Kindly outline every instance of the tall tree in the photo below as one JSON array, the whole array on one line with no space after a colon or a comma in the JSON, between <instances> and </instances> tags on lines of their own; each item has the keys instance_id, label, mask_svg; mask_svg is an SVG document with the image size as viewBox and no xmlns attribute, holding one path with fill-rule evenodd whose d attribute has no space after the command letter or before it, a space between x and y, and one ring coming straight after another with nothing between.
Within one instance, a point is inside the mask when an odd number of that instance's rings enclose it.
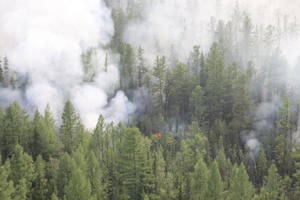
<instances>
[{"instance_id":1,"label":"tall tree","mask_svg":"<svg viewBox=\"0 0 300 200\"><path fill-rule=\"evenodd\" d=\"M274 153L276 164L278 168L281 175L290 174L291 172L291 162L292 140L292 129L290 117L290 102L287 96L284 99L283 106L279 109L281 110L280 114L280 118L277 123L278 129L278 134L275 140L275 144Z\"/></svg>"},{"instance_id":2,"label":"tall tree","mask_svg":"<svg viewBox=\"0 0 300 200\"><path fill-rule=\"evenodd\" d=\"M46 173L45 169L46 167L46 163L40 155L39 155L36 160L35 163L35 169L36 177L34 183L33 181L33 186L32 199L37 200L44 200L48 199L47 192L48 194L48 185L46 177Z\"/></svg>"},{"instance_id":3,"label":"tall tree","mask_svg":"<svg viewBox=\"0 0 300 200\"><path fill-rule=\"evenodd\" d=\"M218 165L216 161L213 161L211 166L209 176L208 187L207 200L221 200L223 196L223 192L224 186L219 170Z\"/></svg>"},{"instance_id":4,"label":"tall tree","mask_svg":"<svg viewBox=\"0 0 300 200\"><path fill-rule=\"evenodd\" d=\"M252 200L252 199L254 195L254 189L250 181L245 167L243 163L238 167L236 165L235 167L233 175L233 176L229 190L229 192L228 199L233 200Z\"/></svg>"},{"instance_id":5,"label":"tall tree","mask_svg":"<svg viewBox=\"0 0 300 200\"><path fill-rule=\"evenodd\" d=\"M25 196L29 194L26 194L30 191L32 184L36 177L33 160L32 160L31 156L24 152L22 147L20 145L16 145L14 149L14 151L10 161L10 168L11 166L10 174L9 178L13 181L16 188L16 193L19 193L23 195L26 190Z\"/></svg>"},{"instance_id":6,"label":"tall tree","mask_svg":"<svg viewBox=\"0 0 300 200\"><path fill-rule=\"evenodd\" d=\"M0 159L0 199L3 200L12 200L12 195L14 192L13 182L12 181L8 179L10 167L10 163L8 162L7 161L5 165L1 165L1 156Z\"/></svg>"},{"instance_id":7,"label":"tall tree","mask_svg":"<svg viewBox=\"0 0 300 200\"><path fill-rule=\"evenodd\" d=\"M276 165L272 164L269 169L268 171L268 175L266 176L265 177L263 185L261 189L260 198L262 200L281 200L281 195L283 195L282 179L281 178L277 171Z\"/></svg>"},{"instance_id":8,"label":"tall tree","mask_svg":"<svg viewBox=\"0 0 300 200\"><path fill-rule=\"evenodd\" d=\"M124 187L125 193L125 199L130 198L128 199L136 200L140 199L142 194L146 193L151 185L149 181L151 181L151 177L150 161L147 155L149 152L150 145L150 141L142 136L140 132L135 128L129 128L125 131L123 141L121 145L121 149L122 153L120 156L120 170L121 180Z\"/></svg>"},{"instance_id":9,"label":"tall tree","mask_svg":"<svg viewBox=\"0 0 300 200\"><path fill-rule=\"evenodd\" d=\"M204 163L203 158L200 157L197 162L193 173L192 174L192 186L191 190L192 196L191 194L192 199L204 200L207 199L208 189L209 175L209 171L207 167L205 161ZM216 178L214 177L209 177L212 178Z\"/></svg>"},{"instance_id":10,"label":"tall tree","mask_svg":"<svg viewBox=\"0 0 300 200\"><path fill-rule=\"evenodd\" d=\"M158 115L159 120L164 121L165 115L165 100L166 96L165 96L166 76L166 62L165 57L159 57L157 56L153 70L153 74L152 74L154 79L152 85L152 91L154 102L154 107L156 115L157 117Z\"/></svg>"},{"instance_id":11,"label":"tall tree","mask_svg":"<svg viewBox=\"0 0 300 200\"><path fill-rule=\"evenodd\" d=\"M14 148L16 144L20 144L25 150L29 151L31 142L31 129L29 121L27 115L24 110L23 111L17 103L12 104L7 107L5 117L4 119L2 139L1 138L2 143L3 157L5 159L9 156L11 156L14 150Z\"/></svg>"},{"instance_id":12,"label":"tall tree","mask_svg":"<svg viewBox=\"0 0 300 200\"><path fill-rule=\"evenodd\" d=\"M71 174L70 180L69 181L64 190L65 190L65 194L64 198L67 200L89 200L93 199L93 197L91 193L91 187L90 183L88 179L85 175L83 171L79 169L74 169L74 170Z\"/></svg>"},{"instance_id":13,"label":"tall tree","mask_svg":"<svg viewBox=\"0 0 300 200\"><path fill-rule=\"evenodd\" d=\"M81 123L80 119L75 110L75 109L70 101L68 100L65 104L62 116L62 124L60 128L60 131L65 150L69 153L70 153L79 146L79 145L82 141L81 142L83 131L83 127Z\"/></svg>"}]
</instances>

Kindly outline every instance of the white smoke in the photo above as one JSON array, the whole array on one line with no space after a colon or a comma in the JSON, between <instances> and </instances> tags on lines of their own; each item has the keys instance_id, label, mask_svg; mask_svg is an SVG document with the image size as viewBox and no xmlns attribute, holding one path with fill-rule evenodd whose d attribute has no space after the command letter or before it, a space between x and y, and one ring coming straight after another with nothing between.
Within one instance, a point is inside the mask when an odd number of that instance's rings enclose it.
<instances>
[{"instance_id":1,"label":"white smoke","mask_svg":"<svg viewBox=\"0 0 300 200\"><path fill-rule=\"evenodd\" d=\"M164 55L171 59L174 55L178 57L180 61L185 61L188 57L189 53L194 45L200 45L203 51L207 51L213 41L214 30L218 24L218 20L222 20L226 23L227 21L232 19L234 9L237 8L243 13L244 11L250 15L252 21L257 27L271 25L281 26L282 29L284 25L284 20L291 22L296 18L300 19L300 15L298 11L300 7L300 2L297 0L266 0L255 1L243 0L216 0L212 1L202 0L145 0L141 1L135 0L127 0L128 3L120 4L120 6L131 4L137 5L142 3L141 17L130 21L127 26L123 35L123 39L132 45L136 48L142 46L145 50L146 61L151 65L157 55ZM280 43L280 47L282 47L283 54L288 58L290 64L294 64L296 58L300 52L297 48L295 38L288 38ZM241 16L234 20L242 20Z\"/></svg>"},{"instance_id":2,"label":"white smoke","mask_svg":"<svg viewBox=\"0 0 300 200\"><path fill-rule=\"evenodd\" d=\"M18 77L26 77L27 85L24 89L12 89L4 88L0 89L0 103L4 105L15 100L33 110L37 108L42 111L49 102L57 117L61 114L63 105L66 100L70 98L74 105L81 115L84 123L89 129L95 126L99 113L109 117L109 120L118 122L126 119L128 113L127 108L130 103L123 93L118 93L113 99L112 103L124 108L117 113L109 113L107 109L109 103L109 99L118 85L119 81L119 73L115 56L111 55L109 60L109 64L106 71L104 68L106 53L104 46L109 43L114 33L113 22L111 18L111 13L102 0L0 0L0 55L8 57L10 69L16 73ZM96 48L93 60L93 64L96 74L92 83L83 82L84 74L84 70L81 59L81 54L92 48Z\"/></svg>"}]
</instances>

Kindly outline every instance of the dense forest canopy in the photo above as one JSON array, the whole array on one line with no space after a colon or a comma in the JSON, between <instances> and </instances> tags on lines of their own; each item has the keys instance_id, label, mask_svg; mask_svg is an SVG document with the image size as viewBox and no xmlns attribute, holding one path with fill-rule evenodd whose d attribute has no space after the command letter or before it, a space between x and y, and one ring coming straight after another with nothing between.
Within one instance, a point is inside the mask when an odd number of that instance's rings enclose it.
<instances>
[{"instance_id":1,"label":"dense forest canopy","mask_svg":"<svg viewBox=\"0 0 300 200\"><path fill-rule=\"evenodd\" d=\"M253 1L239 0L79 0L54 0L50 1L29 0L26 4L21 0L0 0L0 200L208 200L300 200L300 78L300 25L298 21L300 5L297 1L272 0Z\"/></svg>"}]
</instances>

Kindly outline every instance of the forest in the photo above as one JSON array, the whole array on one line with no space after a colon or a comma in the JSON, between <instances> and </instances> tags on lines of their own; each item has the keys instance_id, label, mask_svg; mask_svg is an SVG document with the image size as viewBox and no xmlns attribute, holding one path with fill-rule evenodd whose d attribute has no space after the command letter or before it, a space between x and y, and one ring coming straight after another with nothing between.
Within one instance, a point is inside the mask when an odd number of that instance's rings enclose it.
<instances>
[{"instance_id":1,"label":"forest","mask_svg":"<svg viewBox=\"0 0 300 200\"><path fill-rule=\"evenodd\" d=\"M290 9L287 13L276 10L269 20L244 7L243 1L218 0L207 3L202 0L176 0L172 1L146 0L79 0L70 5L69 12L65 11L65 1L54 0L44 7L36 0L29 0L37 8L20 5L7 6L8 11L0 10L0 200L295 200L300 199L300 131L300 52L297 48L300 37L300 25ZM16 28L19 22L23 23L24 33L13 33L10 28ZM28 18L19 11L20 6L29 13L40 18ZM217 13L204 12L211 4ZM266 6L262 9L267 13L271 12ZM104 30L93 29L98 24ZM7 4L0 1L0 7ZM205 13L199 14L197 8ZM41 14L39 10L48 12ZM255 1L251 5L259 4Z\"/></svg>"}]
</instances>

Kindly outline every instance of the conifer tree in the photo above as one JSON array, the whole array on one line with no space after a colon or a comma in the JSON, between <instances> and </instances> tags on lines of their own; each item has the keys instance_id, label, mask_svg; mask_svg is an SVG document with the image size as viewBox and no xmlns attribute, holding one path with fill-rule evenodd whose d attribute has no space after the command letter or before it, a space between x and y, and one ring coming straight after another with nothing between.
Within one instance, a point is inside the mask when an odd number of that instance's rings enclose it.
<instances>
[{"instance_id":1,"label":"conifer tree","mask_svg":"<svg viewBox=\"0 0 300 200\"><path fill-rule=\"evenodd\" d=\"M260 198L262 200L281 200L281 195L283 195L282 179L281 178L277 171L276 165L272 164L269 169L268 171L268 175L266 176L265 177L263 185L261 189Z\"/></svg>"},{"instance_id":2,"label":"conifer tree","mask_svg":"<svg viewBox=\"0 0 300 200\"><path fill-rule=\"evenodd\" d=\"M207 167L205 161L204 163L203 158L200 157L197 162L193 173L192 174L192 185L191 189L192 193L192 199L204 200L207 199L208 189L209 175L209 171ZM214 177L209 177L212 178Z\"/></svg>"},{"instance_id":3,"label":"conifer tree","mask_svg":"<svg viewBox=\"0 0 300 200\"><path fill-rule=\"evenodd\" d=\"M89 200L93 199L91 192L91 187L90 183L88 179L85 175L83 171L79 169L74 169L71 174L71 175L70 179L68 183L65 187L65 194L64 199L67 200Z\"/></svg>"},{"instance_id":4,"label":"conifer tree","mask_svg":"<svg viewBox=\"0 0 300 200\"><path fill-rule=\"evenodd\" d=\"M14 152L11 158L10 163L11 170L10 171L10 179L13 181L16 188L16 192L22 194L23 194L24 191L29 192L30 188L31 188L32 184L36 177L33 160L32 160L31 156L24 152L22 147L20 145L16 145L14 149Z\"/></svg>"},{"instance_id":5,"label":"conifer tree","mask_svg":"<svg viewBox=\"0 0 300 200\"><path fill-rule=\"evenodd\" d=\"M243 163L238 167L236 165L235 167L231 183L229 190L229 194L228 199L233 200L250 200L253 198L254 194L254 189L250 181L245 167Z\"/></svg>"},{"instance_id":6,"label":"conifer tree","mask_svg":"<svg viewBox=\"0 0 300 200\"><path fill-rule=\"evenodd\" d=\"M216 161L213 161L210 168L209 178L208 185L208 190L206 198L208 200L218 200L222 199L223 195L224 184L223 184L221 176L219 170L218 165Z\"/></svg>"},{"instance_id":7,"label":"conifer tree","mask_svg":"<svg viewBox=\"0 0 300 200\"><path fill-rule=\"evenodd\" d=\"M42 158L39 154L35 162L35 168L36 178L33 184L33 192L32 199L37 200L45 200L49 198L47 198L48 188L48 182L46 178L46 173L45 169L46 167L46 163Z\"/></svg>"},{"instance_id":8,"label":"conifer tree","mask_svg":"<svg viewBox=\"0 0 300 200\"><path fill-rule=\"evenodd\" d=\"M7 162L3 165L1 165L2 161L0 156L0 199L3 200L12 200L12 195L14 192L13 182L8 179L10 167L10 163L8 162Z\"/></svg>"},{"instance_id":9,"label":"conifer tree","mask_svg":"<svg viewBox=\"0 0 300 200\"><path fill-rule=\"evenodd\" d=\"M75 110L75 109L70 101L68 100L65 104L62 116L62 124L60 128L60 132L62 137L62 141L64 145L65 150L69 153L70 153L79 146L82 132L82 127L80 119Z\"/></svg>"}]
</instances>

